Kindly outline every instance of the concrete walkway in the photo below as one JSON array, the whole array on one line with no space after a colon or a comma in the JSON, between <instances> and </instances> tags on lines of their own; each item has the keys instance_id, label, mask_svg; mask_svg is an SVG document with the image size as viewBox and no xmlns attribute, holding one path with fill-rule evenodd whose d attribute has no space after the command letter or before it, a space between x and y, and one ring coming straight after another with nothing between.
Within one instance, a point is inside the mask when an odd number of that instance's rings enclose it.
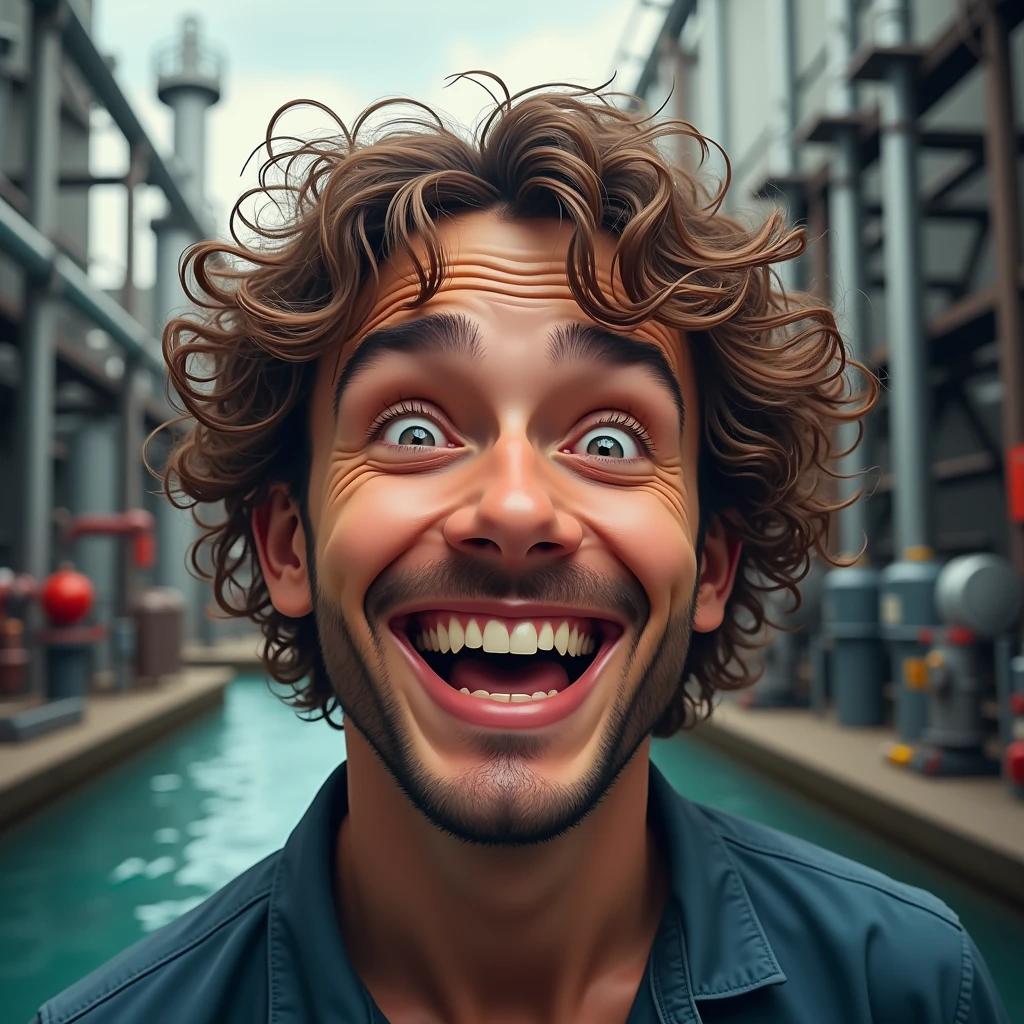
<instances>
[{"instance_id":1,"label":"concrete walkway","mask_svg":"<svg viewBox=\"0 0 1024 1024\"><path fill-rule=\"evenodd\" d=\"M203 713L222 704L224 689L236 675L232 668L190 668L155 689L89 697L83 722L26 742L0 745L0 830L87 781L105 769ZM0 704L0 714L12 713L16 702Z\"/></svg>"},{"instance_id":2,"label":"concrete walkway","mask_svg":"<svg viewBox=\"0 0 1024 1024\"><path fill-rule=\"evenodd\" d=\"M1024 802L1015 798L1001 778L929 778L895 766L884 760L883 752L895 739L890 729L846 729L803 710L744 709L726 701L716 708L711 719L695 728L693 737L716 747L796 789L901 846L1024 909Z\"/></svg>"},{"instance_id":3,"label":"concrete walkway","mask_svg":"<svg viewBox=\"0 0 1024 1024\"><path fill-rule=\"evenodd\" d=\"M260 653L263 643L262 635L258 635L224 640L212 646L195 643L186 644L183 652L184 663L191 666L220 667L229 667L240 673L250 674L255 673L263 675L263 669Z\"/></svg>"}]
</instances>

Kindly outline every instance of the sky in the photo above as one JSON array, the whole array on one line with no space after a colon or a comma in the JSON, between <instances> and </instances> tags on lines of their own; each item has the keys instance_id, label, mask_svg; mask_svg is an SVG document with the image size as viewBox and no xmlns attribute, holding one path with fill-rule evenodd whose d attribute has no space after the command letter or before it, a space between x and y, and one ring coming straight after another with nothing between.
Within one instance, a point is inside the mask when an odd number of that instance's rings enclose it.
<instances>
[{"instance_id":1,"label":"sky","mask_svg":"<svg viewBox=\"0 0 1024 1024\"><path fill-rule=\"evenodd\" d=\"M222 99L208 114L208 190L219 233L226 231L227 215L238 196L255 182L254 163L241 175L247 155L262 141L269 116L283 103L296 97L322 100L349 122L368 103L388 95L407 95L430 103L464 123L473 123L487 99L477 86L464 82L445 88L446 75L481 68L500 74L512 90L554 79L596 86L617 70L617 85L631 91L664 14L658 5L629 0L438 0L222 0L200 6L195 0L163 0L159 5L131 0L94 0L93 33L101 52L115 58L115 75L159 150L171 152L171 113L155 96L154 58L158 51L179 37L185 16L198 17L202 41L225 60ZM104 287L118 287L123 277L125 218L123 189L92 189L90 273ZM127 165L126 146L104 111L95 112L91 160L94 173L122 173ZM153 278L153 239L147 221L161 213L163 200L157 190L145 189L138 197L136 280L145 288ZM310 112L294 116L287 126L291 132L312 133L327 126L324 116ZM639 61L613 59L623 40L628 40Z\"/></svg>"}]
</instances>

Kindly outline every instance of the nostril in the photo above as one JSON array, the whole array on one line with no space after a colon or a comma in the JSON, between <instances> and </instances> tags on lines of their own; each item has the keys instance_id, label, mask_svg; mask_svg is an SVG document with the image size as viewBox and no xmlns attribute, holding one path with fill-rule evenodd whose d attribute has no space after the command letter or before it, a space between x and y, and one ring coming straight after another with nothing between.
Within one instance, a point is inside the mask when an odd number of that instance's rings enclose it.
<instances>
[{"instance_id":1,"label":"nostril","mask_svg":"<svg viewBox=\"0 0 1024 1024\"><path fill-rule=\"evenodd\" d=\"M483 537L471 537L463 540L463 545L481 551L494 551L500 553L501 549L499 545L494 541Z\"/></svg>"},{"instance_id":2,"label":"nostril","mask_svg":"<svg viewBox=\"0 0 1024 1024\"><path fill-rule=\"evenodd\" d=\"M530 554L536 553L540 554L555 553L563 549L562 545L555 542L544 541L535 543L529 550Z\"/></svg>"}]
</instances>

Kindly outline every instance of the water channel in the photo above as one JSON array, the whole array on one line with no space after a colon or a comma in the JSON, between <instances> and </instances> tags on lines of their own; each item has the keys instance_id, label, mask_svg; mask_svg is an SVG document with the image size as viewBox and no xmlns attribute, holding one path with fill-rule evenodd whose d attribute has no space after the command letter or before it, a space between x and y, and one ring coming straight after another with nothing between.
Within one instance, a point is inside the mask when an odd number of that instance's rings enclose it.
<instances>
[{"instance_id":1,"label":"water channel","mask_svg":"<svg viewBox=\"0 0 1024 1024\"><path fill-rule=\"evenodd\" d=\"M223 708L179 732L10 831L0 843L0 1024L26 1024L40 1003L151 930L178 917L267 854L279 848L325 778L345 756L344 736L321 723L304 723L270 694L261 678L243 678L229 686ZM958 912L982 949L1013 1019L1024 1021L1024 918L689 738L656 741L653 758L687 797L778 827L935 892Z\"/></svg>"}]
</instances>

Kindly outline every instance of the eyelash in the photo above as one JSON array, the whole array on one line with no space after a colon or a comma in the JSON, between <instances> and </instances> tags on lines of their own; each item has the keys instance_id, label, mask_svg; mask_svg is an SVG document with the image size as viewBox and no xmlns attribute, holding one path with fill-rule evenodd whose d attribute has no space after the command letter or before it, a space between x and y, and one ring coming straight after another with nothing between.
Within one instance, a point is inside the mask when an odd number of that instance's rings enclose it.
<instances>
[{"instance_id":1,"label":"eyelash","mask_svg":"<svg viewBox=\"0 0 1024 1024\"><path fill-rule=\"evenodd\" d=\"M436 412L416 400L401 400L396 404L386 409L377 416L371 424L367 431L367 437L369 441L376 441L387 425L395 419L408 415L418 415L438 423L440 427L448 429L444 422L440 421Z\"/></svg>"},{"instance_id":2,"label":"eyelash","mask_svg":"<svg viewBox=\"0 0 1024 1024\"><path fill-rule=\"evenodd\" d=\"M601 426L608 425L622 427L632 432L648 456L656 455L656 448L648 431L641 422L627 412L598 413L598 417L580 432L580 437Z\"/></svg>"},{"instance_id":3,"label":"eyelash","mask_svg":"<svg viewBox=\"0 0 1024 1024\"><path fill-rule=\"evenodd\" d=\"M394 420L406 415L416 415L438 421L437 414L417 400L402 400L377 415L367 431L368 441L376 441L387 425ZM648 431L635 417L626 412L602 413L582 431L580 437L599 426L608 425L622 427L634 434L648 456L656 455L656 448ZM439 426L449 429L444 423L438 422Z\"/></svg>"}]
</instances>

